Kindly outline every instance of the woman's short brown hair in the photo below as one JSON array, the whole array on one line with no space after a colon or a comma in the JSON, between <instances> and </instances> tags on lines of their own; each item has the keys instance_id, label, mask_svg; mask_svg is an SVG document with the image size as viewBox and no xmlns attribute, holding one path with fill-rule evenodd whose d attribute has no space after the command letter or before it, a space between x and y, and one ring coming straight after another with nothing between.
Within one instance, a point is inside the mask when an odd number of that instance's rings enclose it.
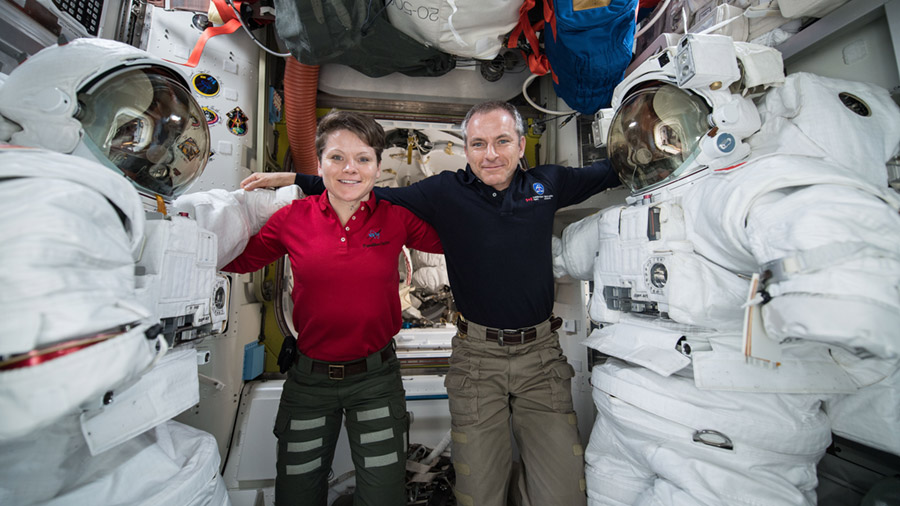
<instances>
[{"instance_id":1,"label":"woman's short brown hair","mask_svg":"<svg viewBox=\"0 0 900 506\"><path fill-rule=\"evenodd\" d=\"M319 120L316 133L316 145L317 157L320 161L326 144L328 135L339 130L346 130L355 134L364 142L375 150L377 164L381 163L381 156L386 144L384 129L371 116L355 112L333 110Z\"/></svg>"}]
</instances>

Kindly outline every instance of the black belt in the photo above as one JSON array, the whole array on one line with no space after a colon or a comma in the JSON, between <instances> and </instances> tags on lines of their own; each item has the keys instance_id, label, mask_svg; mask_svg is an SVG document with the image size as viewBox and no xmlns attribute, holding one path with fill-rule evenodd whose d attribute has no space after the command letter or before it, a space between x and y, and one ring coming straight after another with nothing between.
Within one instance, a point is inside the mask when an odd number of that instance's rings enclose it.
<instances>
[{"instance_id":1,"label":"black belt","mask_svg":"<svg viewBox=\"0 0 900 506\"><path fill-rule=\"evenodd\" d=\"M355 361L340 363L330 363L313 360L311 370L312 373L325 374L332 380L340 380L350 376L367 372L367 358L363 358ZM380 352L382 363L386 362L396 356L394 349L393 343L385 348Z\"/></svg>"},{"instance_id":2,"label":"black belt","mask_svg":"<svg viewBox=\"0 0 900 506\"><path fill-rule=\"evenodd\" d=\"M532 341L537 338L537 327L529 327L531 328L511 329L503 329L485 328L485 336L487 340L496 342L501 345L515 345L524 344ZM558 330L562 325L562 319L554 316L550 318L550 333ZM457 319L457 327L463 334L467 334L468 328L467 322L461 317Z\"/></svg>"}]
</instances>

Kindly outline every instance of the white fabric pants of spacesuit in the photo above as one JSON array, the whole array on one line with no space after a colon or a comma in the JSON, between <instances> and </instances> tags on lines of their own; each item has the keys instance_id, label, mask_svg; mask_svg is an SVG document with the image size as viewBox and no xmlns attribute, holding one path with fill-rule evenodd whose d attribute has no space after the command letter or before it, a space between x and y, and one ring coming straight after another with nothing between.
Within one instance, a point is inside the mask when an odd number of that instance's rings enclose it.
<instances>
[{"instance_id":1,"label":"white fabric pants of spacesuit","mask_svg":"<svg viewBox=\"0 0 900 506\"><path fill-rule=\"evenodd\" d=\"M226 506L230 504L224 482L219 473L220 460L216 441L210 434L173 421L168 421L94 457L90 453L81 434L79 417L75 415L64 418L52 426L0 447L0 467L3 471L0 480L0 504L30 505L35 504L50 506L100 504L207 506Z\"/></svg>"},{"instance_id":2,"label":"white fabric pants of spacesuit","mask_svg":"<svg viewBox=\"0 0 900 506\"><path fill-rule=\"evenodd\" d=\"M589 505L768 505L815 505L816 467L830 441L830 426L820 407L818 396L698 390L689 375L664 377L646 369L610 358L605 364L595 367L592 374L593 396L598 412L585 455Z\"/></svg>"}]
</instances>

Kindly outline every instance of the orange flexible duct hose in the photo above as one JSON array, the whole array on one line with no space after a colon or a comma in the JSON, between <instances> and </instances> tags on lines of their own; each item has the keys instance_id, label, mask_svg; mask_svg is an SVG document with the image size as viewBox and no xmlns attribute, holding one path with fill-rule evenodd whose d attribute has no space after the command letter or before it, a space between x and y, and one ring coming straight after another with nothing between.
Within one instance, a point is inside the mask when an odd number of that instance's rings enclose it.
<instances>
[{"instance_id":1,"label":"orange flexible duct hose","mask_svg":"<svg viewBox=\"0 0 900 506\"><path fill-rule=\"evenodd\" d=\"M317 160L315 144L315 136L317 123L316 110L316 102L319 66L307 65L301 63L292 57L287 57L284 81L284 104L287 134L292 156L294 171L303 174L317 174Z\"/></svg>"}]
</instances>

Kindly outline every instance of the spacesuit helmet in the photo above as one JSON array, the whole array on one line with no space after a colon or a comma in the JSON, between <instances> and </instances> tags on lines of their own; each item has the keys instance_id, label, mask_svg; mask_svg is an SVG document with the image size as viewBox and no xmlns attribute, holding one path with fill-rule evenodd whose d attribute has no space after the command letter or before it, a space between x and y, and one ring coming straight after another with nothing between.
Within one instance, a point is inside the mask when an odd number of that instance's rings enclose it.
<instances>
[{"instance_id":1,"label":"spacesuit helmet","mask_svg":"<svg viewBox=\"0 0 900 506\"><path fill-rule=\"evenodd\" d=\"M701 137L709 130L710 126L707 118L711 112L709 105L699 96L683 90L672 84L659 81L650 81L633 90L622 102L611 123L607 143L607 152L611 163L624 185L635 192L681 177L692 166Z\"/></svg>"},{"instance_id":2,"label":"spacesuit helmet","mask_svg":"<svg viewBox=\"0 0 900 506\"><path fill-rule=\"evenodd\" d=\"M605 128L608 158L625 186L635 194L651 192L669 183L700 172L709 167L716 169L736 163L750 154L749 146L742 141L757 131L761 125L760 117L752 98L767 87L784 81L781 55L771 48L735 41L724 35L688 34L638 65L613 91L611 118Z\"/></svg>"},{"instance_id":3,"label":"spacesuit helmet","mask_svg":"<svg viewBox=\"0 0 900 506\"><path fill-rule=\"evenodd\" d=\"M138 49L118 42L94 39L78 39L64 45L48 47L36 54L10 73L0 92L0 117L22 129L12 134L8 142L25 146L41 147L94 160L127 177L140 192L151 197L158 196L170 201L186 191L200 176L207 162L210 150L209 130L203 112L191 93L186 81L173 66Z\"/></svg>"}]
</instances>

